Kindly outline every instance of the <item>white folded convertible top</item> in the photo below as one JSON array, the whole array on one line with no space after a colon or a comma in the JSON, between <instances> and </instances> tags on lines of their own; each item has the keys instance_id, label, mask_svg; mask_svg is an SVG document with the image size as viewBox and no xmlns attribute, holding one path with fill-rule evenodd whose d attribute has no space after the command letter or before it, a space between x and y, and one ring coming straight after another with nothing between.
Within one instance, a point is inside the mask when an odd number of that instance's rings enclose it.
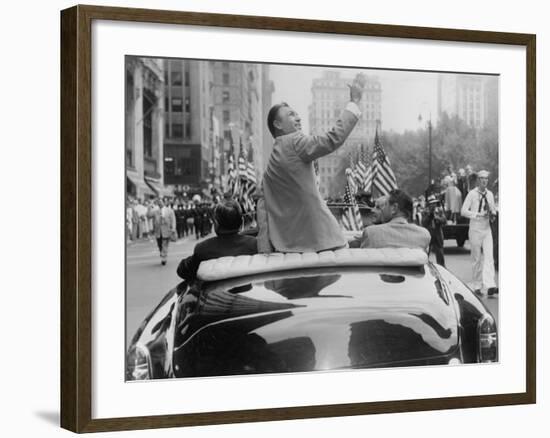
<instances>
[{"instance_id":1,"label":"white folded convertible top","mask_svg":"<svg viewBox=\"0 0 550 438\"><path fill-rule=\"evenodd\" d=\"M364 249L356 249L343 249L332 251L301 253L278 253L223 257L202 262L199 267L197 277L205 281L212 281L233 278L241 276L297 269L334 267L379 266L396 267L422 266L429 260L426 252L420 249L398 248Z\"/></svg>"}]
</instances>

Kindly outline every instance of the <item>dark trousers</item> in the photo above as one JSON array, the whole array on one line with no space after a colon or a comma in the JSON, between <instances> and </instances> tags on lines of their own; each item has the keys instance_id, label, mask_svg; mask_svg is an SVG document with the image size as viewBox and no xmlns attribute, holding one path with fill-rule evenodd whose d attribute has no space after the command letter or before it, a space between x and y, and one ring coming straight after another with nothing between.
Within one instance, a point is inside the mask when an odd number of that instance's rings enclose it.
<instances>
[{"instance_id":1,"label":"dark trousers","mask_svg":"<svg viewBox=\"0 0 550 438\"><path fill-rule=\"evenodd\" d=\"M443 266L445 266L445 260L444 256L443 245L439 242L433 239L430 243L430 252L435 254L436 260L437 263Z\"/></svg>"},{"instance_id":2,"label":"dark trousers","mask_svg":"<svg viewBox=\"0 0 550 438\"><path fill-rule=\"evenodd\" d=\"M199 221L195 220L194 225L195 229L195 233L196 239L199 239L201 236L202 238L202 225L201 221Z\"/></svg>"},{"instance_id":3,"label":"dark trousers","mask_svg":"<svg viewBox=\"0 0 550 438\"><path fill-rule=\"evenodd\" d=\"M156 238L158 249L159 249L160 257L162 261L166 261L170 239L168 238L158 237L160 238Z\"/></svg>"}]
</instances>

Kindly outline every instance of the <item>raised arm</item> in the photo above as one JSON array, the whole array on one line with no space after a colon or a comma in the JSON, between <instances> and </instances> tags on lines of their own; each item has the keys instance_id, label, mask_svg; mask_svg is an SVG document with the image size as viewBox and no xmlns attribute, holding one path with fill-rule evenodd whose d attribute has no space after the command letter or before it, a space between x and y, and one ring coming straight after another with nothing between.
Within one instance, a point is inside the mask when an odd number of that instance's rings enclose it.
<instances>
[{"instance_id":1,"label":"raised arm","mask_svg":"<svg viewBox=\"0 0 550 438\"><path fill-rule=\"evenodd\" d=\"M358 75L349 87L350 91L350 101L335 124L336 125L324 135L306 135L301 132L294 133L293 143L296 153L304 162L309 162L331 153L343 144L357 123L361 114L358 104L362 97L365 79L362 75Z\"/></svg>"},{"instance_id":2,"label":"raised arm","mask_svg":"<svg viewBox=\"0 0 550 438\"><path fill-rule=\"evenodd\" d=\"M343 145L358 121L361 113L357 105L353 102L349 102L347 106L333 127L324 135L306 135L300 131L294 133L293 144L296 152L300 159L306 162L309 162L331 153Z\"/></svg>"}]
</instances>

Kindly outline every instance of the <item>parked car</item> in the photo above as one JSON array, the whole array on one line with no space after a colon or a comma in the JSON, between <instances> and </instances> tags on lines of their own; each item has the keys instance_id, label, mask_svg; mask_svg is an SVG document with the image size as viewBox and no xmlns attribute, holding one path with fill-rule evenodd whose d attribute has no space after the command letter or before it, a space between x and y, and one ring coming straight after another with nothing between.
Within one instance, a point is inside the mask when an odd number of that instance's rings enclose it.
<instances>
[{"instance_id":1,"label":"parked car","mask_svg":"<svg viewBox=\"0 0 550 438\"><path fill-rule=\"evenodd\" d=\"M169 292L139 327L128 348L126 378L130 380L291 372L494 362L498 360L497 326L490 312L468 287L443 267L429 262L425 253L420 250L400 249L345 249L318 253L280 254L228 257L203 262L199 269L198 280L192 283L183 282Z\"/></svg>"},{"instance_id":2,"label":"parked car","mask_svg":"<svg viewBox=\"0 0 550 438\"><path fill-rule=\"evenodd\" d=\"M462 248L468 239L469 227L469 219L459 216L457 223L453 224L454 223L449 222L443 227L444 239L452 239L456 240L457 246Z\"/></svg>"}]
</instances>

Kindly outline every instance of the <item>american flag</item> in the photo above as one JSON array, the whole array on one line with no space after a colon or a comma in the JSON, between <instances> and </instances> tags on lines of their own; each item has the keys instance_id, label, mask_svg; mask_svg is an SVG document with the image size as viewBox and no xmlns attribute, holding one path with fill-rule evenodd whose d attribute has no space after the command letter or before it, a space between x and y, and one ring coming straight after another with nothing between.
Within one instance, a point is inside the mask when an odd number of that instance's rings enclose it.
<instances>
[{"instance_id":1,"label":"american flag","mask_svg":"<svg viewBox=\"0 0 550 438\"><path fill-rule=\"evenodd\" d=\"M234 158L234 147L232 139L230 141L230 149L228 153L228 169L227 190L233 194L235 193L236 175L235 165Z\"/></svg>"},{"instance_id":2,"label":"american flag","mask_svg":"<svg viewBox=\"0 0 550 438\"><path fill-rule=\"evenodd\" d=\"M234 195L245 213L251 213L255 210L252 195L256 188L256 180L255 169L251 147L249 148L248 159L246 158L241 138L240 143L240 147L238 159L237 174L237 181L235 186Z\"/></svg>"},{"instance_id":3,"label":"american flag","mask_svg":"<svg viewBox=\"0 0 550 438\"><path fill-rule=\"evenodd\" d=\"M344 207L342 215L342 224L344 229L350 231L357 231L362 229L362 221L359 208L358 207L355 200L354 195L356 191L356 185L352 171L349 167L346 171L346 183L344 197L344 201L348 206Z\"/></svg>"},{"instance_id":4,"label":"american flag","mask_svg":"<svg viewBox=\"0 0 550 438\"><path fill-rule=\"evenodd\" d=\"M242 139L240 139L240 144L238 160L238 174L239 180L244 181L248 180L247 175L247 168L246 161L243 148Z\"/></svg>"},{"instance_id":5,"label":"american flag","mask_svg":"<svg viewBox=\"0 0 550 438\"><path fill-rule=\"evenodd\" d=\"M360 145L359 155L356 166L355 173L356 181L357 179L358 190L364 190L367 173L367 167L368 169L366 155L363 145Z\"/></svg>"},{"instance_id":6,"label":"american flag","mask_svg":"<svg viewBox=\"0 0 550 438\"><path fill-rule=\"evenodd\" d=\"M247 177L249 184L249 185L253 185L255 190L256 182L256 177L254 161L253 150L251 146L249 149L247 164Z\"/></svg>"},{"instance_id":7,"label":"american flag","mask_svg":"<svg viewBox=\"0 0 550 438\"><path fill-rule=\"evenodd\" d=\"M366 191L374 193L374 189L377 189L381 195L388 195L392 190L397 189L397 181L391 167L389 159L384 151L380 141L377 128L375 133L374 148L372 158L372 162L367 175L364 186Z\"/></svg>"},{"instance_id":8,"label":"american flag","mask_svg":"<svg viewBox=\"0 0 550 438\"><path fill-rule=\"evenodd\" d=\"M247 163L247 180L245 192L245 203L247 211L251 212L255 210L254 205L252 198L253 193L256 191L257 183L255 169L253 151L252 147L249 148Z\"/></svg>"},{"instance_id":9,"label":"american flag","mask_svg":"<svg viewBox=\"0 0 550 438\"><path fill-rule=\"evenodd\" d=\"M359 150L359 157L357 160L357 165L355 171L356 176L357 174L358 188L360 190L364 190L365 186L365 180L367 176L367 157L365 151L365 149L362 144Z\"/></svg>"}]
</instances>

